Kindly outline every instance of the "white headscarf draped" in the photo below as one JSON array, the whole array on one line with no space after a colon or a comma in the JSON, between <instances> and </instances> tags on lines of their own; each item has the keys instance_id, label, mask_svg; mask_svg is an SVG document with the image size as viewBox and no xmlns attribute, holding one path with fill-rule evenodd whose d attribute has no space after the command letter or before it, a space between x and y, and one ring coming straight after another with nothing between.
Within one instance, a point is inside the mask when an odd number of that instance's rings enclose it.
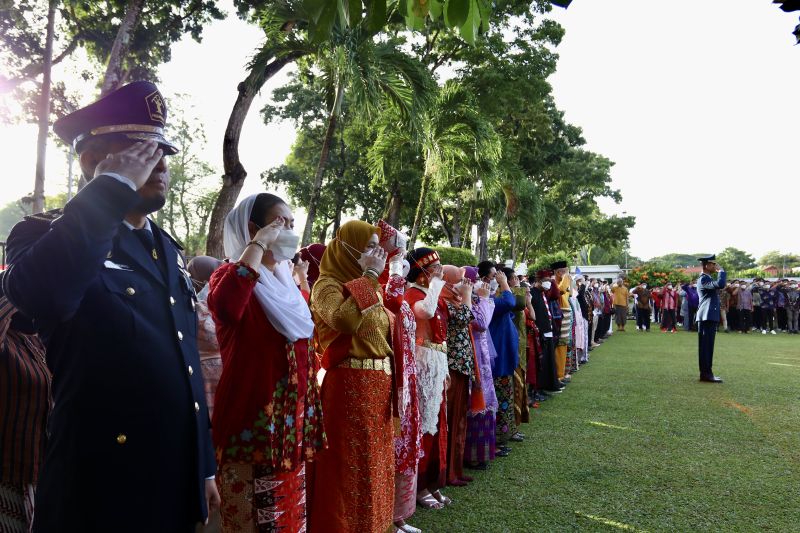
<instances>
[{"instance_id":1,"label":"white headscarf draped","mask_svg":"<svg viewBox=\"0 0 800 533\"><path fill-rule=\"evenodd\" d=\"M312 337L314 326L309 308L296 285L287 261L277 263L274 272L259 264L259 277L254 290L256 297L269 321L275 329L291 342ZM248 225L256 195L251 195L240 202L226 217L224 228L224 249L226 256L233 260L238 260L250 240Z\"/></svg>"}]
</instances>

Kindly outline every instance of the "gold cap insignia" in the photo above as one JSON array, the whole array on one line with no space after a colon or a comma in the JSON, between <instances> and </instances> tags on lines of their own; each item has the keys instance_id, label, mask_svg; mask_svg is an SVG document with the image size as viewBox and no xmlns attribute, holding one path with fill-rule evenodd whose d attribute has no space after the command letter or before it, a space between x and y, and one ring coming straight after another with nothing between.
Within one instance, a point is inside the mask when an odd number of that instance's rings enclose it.
<instances>
[{"instance_id":1,"label":"gold cap insignia","mask_svg":"<svg viewBox=\"0 0 800 533\"><path fill-rule=\"evenodd\" d=\"M155 91L147 96L145 99L151 120L161 122L163 126L164 122L165 123L166 107L164 100L159 91Z\"/></svg>"}]
</instances>

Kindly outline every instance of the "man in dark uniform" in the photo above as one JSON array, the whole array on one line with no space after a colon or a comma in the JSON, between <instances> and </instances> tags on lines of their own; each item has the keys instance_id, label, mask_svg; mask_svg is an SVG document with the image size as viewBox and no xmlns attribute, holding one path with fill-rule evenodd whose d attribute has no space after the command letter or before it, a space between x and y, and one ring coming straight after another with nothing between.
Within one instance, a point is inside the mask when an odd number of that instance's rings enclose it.
<instances>
[{"instance_id":1,"label":"man in dark uniform","mask_svg":"<svg viewBox=\"0 0 800 533\"><path fill-rule=\"evenodd\" d=\"M540 389L540 401L542 393L560 393L563 388L557 379L554 355L555 348L553 323L546 296L549 289L542 286L542 282L550 282L553 272L549 270L539 270L536 274L536 279L531 291L531 301L535 314L535 322L540 335L540 340L543 352L541 358L541 364L537 370L537 384Z\"/></svg>"},{"instance_id":2,"label":"man in dark uniform","mask_svg":"<svg viewBox=\"0 0 800 533\"><path fill-rule=\"evenodd\" d=\"M73 143L88 185L69 202L60 217L43 225L41 220L23 221L14 228L8 240L8 270L2 278L4 293L17 308L31 318L46 344L48 365L53 373L54 407L51 414L47 450L38 485L33 532L188 532L208 517L208 510L219 506L219 497L213 478L216 470L196 340L195 298L179 245L146 216L164 206L170 176L164 156L178 152L162 135L168 109L158 89L149 82L134 82L56 122L53 129L66 142Z\"/></svg>"},{"instance_id":3,"label":"man in dark uniform","mask_svg":"<svg viewBox=\"0 0 800 533\"><path fill-rule=\"evenodd\" d=\"M696 317L698 324L699 358L700 382L722 383L722 379L714 375L712 368L715 336L720 319L720 301L719 290L726 287L726 273L715 261L715 255L697 259L702 263L703 273L698 280L697 287L700 301ZM718 281L714 280L710 275L719 272Z\"/></svg>"}]
</instances>

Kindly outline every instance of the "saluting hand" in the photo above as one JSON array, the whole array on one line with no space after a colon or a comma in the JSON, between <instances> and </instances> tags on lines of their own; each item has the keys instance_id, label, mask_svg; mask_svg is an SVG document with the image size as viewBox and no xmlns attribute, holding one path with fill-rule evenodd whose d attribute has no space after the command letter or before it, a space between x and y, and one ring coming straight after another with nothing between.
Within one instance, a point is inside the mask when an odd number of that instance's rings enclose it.
<instances>
[{"instance_id":1,"label":"saluting hand","mask_svg":"<svg viewBox=\"0 0 800 533\"><path fill-rule=\"evenodd\" d=\"M466 278L462 283L460 290L461 295L462 299L466 302L471 302L474 287L472 282Z\"/></svg>"},{"instance_id":2,"label":"saluting hand","mask_svg":"<svg viewBox=\"0 0 800 533\"><path fill-rule=\"evenodd\" d=\"M153 141L135 143L127 148L114 154L110 154L96 166L94 176L106 173L114 173L125 177L132 181L138 191L148 180L152 171L163 156L163 150L159 149L157 143Z\"/></svg>"},{"instance_id":3,"label":"saluting hand","mask_svg":"<svg viewBox=\"0 0 800 533\"><path fill-rule=\"evenodd\" d=\"M363 253L358 261L359 265L366 271L367 269L372 270L380 274L383 272L388 254L380 247L376 247Z\"/></svg>"},{"instance_id":4,"label":"saluting hand","mask_svg":"<svg viewBox=\"0 0 800 533\"><path fill-rule=\"evenodd\" d=\"M308 274L309 265L308 261L301 260L296 263L293 268L293 273L297 275L302 279L306 279Z\"/></svg>"},{"instance_id":5,"label":"saluting hand","mask_svg":"<svg viewBox=\"0 0 800 533\"><path fill-rule=\"evenodd\" d=\"M253 239L268 247L275 242L281 230L285 225L285 221L283 217L277 217L271 223L258 230Z\"/></svg>"}]
</instances>

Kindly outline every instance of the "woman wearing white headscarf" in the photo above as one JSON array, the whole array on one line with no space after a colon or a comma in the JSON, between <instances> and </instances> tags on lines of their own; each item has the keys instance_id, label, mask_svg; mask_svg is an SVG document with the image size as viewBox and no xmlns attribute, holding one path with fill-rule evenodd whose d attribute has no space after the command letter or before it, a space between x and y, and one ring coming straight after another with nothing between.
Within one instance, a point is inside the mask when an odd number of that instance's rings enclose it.
<instances>
[{"instance_id":1,"label":"woman wearing white headscarf","mask_svg":"<svg viewBox=\"0 0 800 533\"><path fill-rule=\"evenodd\" d=\"M219 467L218 482L223 500L222 509L223 528L227 531L260 531L265 529L297 532L306 530L305 465L325 443L316 378L317 364L308 340L313 334L313 321L306 301L294 282L289 261L295 254L298 239L293 230L294 219L290 207L281 199L268 193L245 198L226 218L224 232L225 253L232 260L215 271L211 279L208 305L216 324L223 364L223 372L217 389L213 419L213 435Z\"/></svg>"}]
</instances>

